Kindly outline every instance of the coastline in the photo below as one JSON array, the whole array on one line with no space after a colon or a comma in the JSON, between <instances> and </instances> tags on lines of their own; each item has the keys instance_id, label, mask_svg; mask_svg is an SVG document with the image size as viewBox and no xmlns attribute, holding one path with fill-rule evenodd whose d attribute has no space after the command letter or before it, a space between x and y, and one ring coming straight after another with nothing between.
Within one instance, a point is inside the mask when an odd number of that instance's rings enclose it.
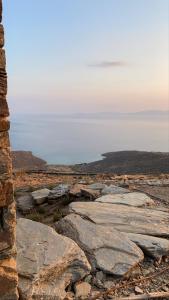
<instances>
[{"instance_id":1,"label":"coastline","mask_svg":"<svg viewBox=\"0 0 169 300\"><path fill-rule=\"evenodd\" d=\"M94 161L90 163L86 163L70 165L56 164L49 164L44 160L36 156L30 151L12 151L13 166L14 170L22 169L27 170L52 170L56 172L63 172L67 173L71 172L86 173L94 173L99 174L104 173L117 174L121 175L126 174L162 174L160 173L169 174L169 152L159 152L137 151L122 151L110 152L102 154L102 160Z\"/></svg>"}]
</instances>

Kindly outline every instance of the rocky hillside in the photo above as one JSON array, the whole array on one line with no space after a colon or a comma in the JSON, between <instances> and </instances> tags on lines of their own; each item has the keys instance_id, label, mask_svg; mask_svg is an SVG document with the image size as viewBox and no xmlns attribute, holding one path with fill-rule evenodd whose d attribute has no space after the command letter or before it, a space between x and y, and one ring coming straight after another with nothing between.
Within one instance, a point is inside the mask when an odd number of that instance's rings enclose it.
<instances>
[{"instance_id":1,"label":"rocky hillside","mask_svg":"<svg viewBox=\"0 0 169 300\"><path fill-rule=\"evenodd\" d=\"M12 152L13 168L16 169L45 169L46 165L46 161L43 160L33 155L31 151L14 151Z\"/></svg>"},{"instance_id":2,"label":"rocky hillside","mask_svg":"<svg viewBox=\"0 0 169 300\"><path fill-rule=\"evenodd\" d=\"M77 171L84 172L104 173L127 174L150 174L169 173L169 152L164 153L160 152L133 151L119 151L117 152L112 152L103 154L103 159L92 163L75 165L73 168Z\"/></svg>"}]
</instances>

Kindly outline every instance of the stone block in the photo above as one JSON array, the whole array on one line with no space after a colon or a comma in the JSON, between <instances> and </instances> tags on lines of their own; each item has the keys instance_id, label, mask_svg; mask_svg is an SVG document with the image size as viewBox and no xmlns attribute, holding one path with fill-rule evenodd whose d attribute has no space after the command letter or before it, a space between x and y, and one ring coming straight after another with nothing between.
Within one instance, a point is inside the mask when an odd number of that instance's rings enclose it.
<instances>
[{"instance_id":1,"label":"stone block","mask_svg":"<svg viewBox=\"0 0 169 300\"><path fill-rule=\"evenodd\" d=\"M0 132L0 148L8 148L10 146L9 139L9 134L6 132Z\"/></svg>"},{"instance_id":2,"label":"stone block","mask_svg":"<svg viewBox=\"0 0 169 300\"><path fill-rule=\"evenodd\" d=\"M4 29L2 24L0 24L0 47L2 48L4 45Z\"/></svg>"},{"instance_id":3,"label":"stone block","mask_svg":"<svg viewBox=\"0 0 169 300\"><path fill-rule=\"evenodd\" d=\"M0 299L3 300L17 300L18 298L18 294L16 286L17 286L17 279L16 266L16 262L14 258L9 258L11 259L6 259L2 261L0 261Z\"/></svg>"},{"instance_id":4,"label":"stone block","mask_svg":"<svg viewBox=\"0 0 169 300\"><path fill-rule=\"evenodd\" d=\"M6 95L7 93L7 75L5 70L1 69L0 70L0 95Z\"/></svg>"},{"instance_id":5,"label":"stone block","mask_svg":"<svg viewBox=\"0 0 169 300\"><path fill-rule=\"evenodd\" d=\"M13 249L15 242L15 228L16 224L15 217L15 204L13 203L7 207L0 208L0 259L6 255L8 258L8 251L9 249Z\"/></svg>"},{"instance_id":6,"label":"stone block","mask_svg":"<svg viewBox=\"0 0 169 300\"><path fill-rule=\"evenodd\" d=\"M8 205L12 203L13 201L13 183L11 179L3 180L0 179L0 207L3 207Z\"/></svg>"},{"instance_id":7,"label":"stone block","mask_svg":"<svg viewBox=\"0 0 169 300\"><path fill-rule=\"evenodd\" d=\"M8 117L9 116L9 112L8 105L6 99L6 97L5 96L1 96L0 94L0 117Z\"/></svg>"},{"instance_id":8,"label":"stone block","mask_svg":"<svg viewBox=\"0 0 169 300\"><path fill-rule=\"evenodd\" d=\"M6 66L5 49L4 51L4 49L0 49L0 69L4 70Z\"/></svg>"},{"instance_id":9,"label":"stone block","mask_svg":"<svg viewBox=\"0 0 169 300\"><path fill-rule=\"evenodd\" d=\"M10 127L10 123L8 119L5 117L4 118L0 118L0 132L7 131L8 131Z\"/></svg>"},{"instance_id":10,"label":"stone block","mask_svg":"<svg viewBox=\"0 0 169 300\"><path fill-rule=\"evenodd\" d=\"M11 171L11 164L10 149L8 148L4 149L0 149L0 176L2 175L9 174Z\"/></svg>"}]
</instances>

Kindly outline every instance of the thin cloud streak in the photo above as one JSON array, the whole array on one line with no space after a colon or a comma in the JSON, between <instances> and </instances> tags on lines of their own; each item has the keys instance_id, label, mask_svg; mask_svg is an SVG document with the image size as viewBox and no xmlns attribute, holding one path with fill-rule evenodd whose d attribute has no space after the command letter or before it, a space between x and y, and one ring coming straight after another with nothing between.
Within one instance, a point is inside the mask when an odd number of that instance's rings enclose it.
<instances>
[{"instance_id":1,"label":"thin cloud streak","mask_svg":"<svg viewBox=\"0 0 169 300\"><path fill-rule=\"evenodd\" d=\"M123 61L104 61L102 62L90 64L88 64L88 67L101 68L110 68L119 67L123 67L127 66L127 63Z\"/></svg>"}]
</instances>

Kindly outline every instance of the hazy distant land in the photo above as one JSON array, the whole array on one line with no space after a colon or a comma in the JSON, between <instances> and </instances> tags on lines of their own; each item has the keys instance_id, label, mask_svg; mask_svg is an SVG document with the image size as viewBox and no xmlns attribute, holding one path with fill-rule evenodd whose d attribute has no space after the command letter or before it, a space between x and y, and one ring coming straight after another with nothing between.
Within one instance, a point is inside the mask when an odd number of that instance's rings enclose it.
<instances>
[{"instance_id":1,"label":"hazy distant land","mask_svg":"<svg viewBox=\"0 0 169 300\"><path fill-rule=\"evenodd\" d=\"M81 173L100 173L123 174L154 174L169 173L169 152L164 153L160 152L133 151L132 151L120 151L116 152L112 152L103 154L103 159L101 160L89 163L78 164L70 166L72 170ZM31 152L23 151L13 151L12 153L14 170L15 169L35 170L34 169L40 170L50 168L45 161L35 156ZM63 173L64 169L62 164L61 169ZM52 167L60 167L57 165L52 165ZM65 170L67 170L68 165L65 165Z\"/></svg>"}]
</instances>

